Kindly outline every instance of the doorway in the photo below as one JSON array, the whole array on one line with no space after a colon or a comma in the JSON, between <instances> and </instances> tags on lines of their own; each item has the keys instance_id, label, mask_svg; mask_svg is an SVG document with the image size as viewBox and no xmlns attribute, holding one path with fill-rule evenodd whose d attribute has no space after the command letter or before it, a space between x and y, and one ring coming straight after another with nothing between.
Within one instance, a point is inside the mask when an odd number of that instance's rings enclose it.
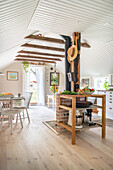
<instances>
[{"instance_id":1,"label":"doorway","mask_svg":"<svg viewBox=\"0 0 113 170\"><path fill-rule=\"evenodd\" d=\"M29 79L28 77L29 81L29 91L33 93L32 95L31 102L29 102L33 105L45 105L45 66L30 66L29 71L29 75L28 73Z\"/></svg>"}]
</instances>

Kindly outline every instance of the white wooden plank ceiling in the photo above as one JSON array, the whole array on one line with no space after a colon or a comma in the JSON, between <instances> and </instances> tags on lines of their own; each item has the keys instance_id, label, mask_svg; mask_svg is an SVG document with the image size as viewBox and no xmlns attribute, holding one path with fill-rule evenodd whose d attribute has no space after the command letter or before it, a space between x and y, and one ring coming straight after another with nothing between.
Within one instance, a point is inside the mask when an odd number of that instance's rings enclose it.
<instances>
[{"instance_id":1,"label":"white wooden plank ceiling","mask_svg":"<svg viewBox=\"0 0 113 170\"><path fill-rule=\"evenodd\" d=\"M22 0L2 0L0 3L0 53L6 51L6 50L21 44L23 40L24 36L29 34L35 30L39 30L46 33L50 32L55 33L68 35L72 36L72 32L77 31L82 33L82 37L86 39L98 40L103 41L109 41L113 39L113 1L111 0L54 0L26 0L28 1Z\"/></svg>"},{"instance_id":2,"label":"white wooden plank ceiling","mask_svg":"<svg viewBox=\"0 0 113 170\"><path fill-rule=\"evenodd\" d=\"M109 74L113 74L113 41L108 43L105 43L97 41L89 40L88 43L91 44L91 48L87 49L88 48L81 48L81 54L80 56L81 60L80 59L81 68L80 66L81 72L81 76L96 75L102 75Z\"/></svg>"},{"instance_id":3,"label":"white wooden plank ceiling","mask_svg":"<svg viewBox=\"0 0 113 170\"><path fill-rule=\"evenodd\" d=\"M0 2L0 52L5 52L6 50L16 46L22 43L22 42L24 38L25 34L27 34L31 33L31 30L27 30L28 25L36 8L38 1L39 0L26 0L28 1L22 0L3 0L1 1Z\"/></svg>"},{"instance_id":4,"label":"white wooden plank ceiling","mask_svg":"<svg viewBox=\"0 0 113 170\"><path fill-rule=\"evenodd\" d=\"M52 32L60 34L72 35L73 34L71 33L76 31L81 32L84 38L87 38L95 40L105 41L109 41L113 39L113 1L111 0L59 0L40 0L40 1L35 12L34 16L33 16L28 28L30 29L39 30L47 32Z\"/></svg>"},{"instance_id":5,"label":"white wooden plank ceiling","mask_svg":"<svg viewBox=\"0 0 113 170\"><path fill-rule=\"evenodd\" d=\"M2 0L0 3L0 69L4 65L14 60L14 58L19 50L20 45L26 42L31 43L31 40L24 40L24 37L36 31L40 31L42 33L46 36L51 37L62 38L58 34L68 35L71 36L73 32L82 32L82 39L86 39L91 46L91 49L82 48L81 53L81 73L84 74L89 74L87 73L93 74L97 72L98 74L105 71L110 73L113 72L112 62L113 56L113 43L110 41L113 40L113 0L26 0ZM36 41L34 39L33 43L50 46L48 45L63 47L63 45L59 45L55 44ZM94 60L97 66L98 64L98 69L95 67L91 67L92 63L92 57ZM23 50L42 51L38 49L30 49L24 48ZM103 66L99 65L102 61ZM96 49L97 53L94 53Z\"/></svg>"}]
</instances>

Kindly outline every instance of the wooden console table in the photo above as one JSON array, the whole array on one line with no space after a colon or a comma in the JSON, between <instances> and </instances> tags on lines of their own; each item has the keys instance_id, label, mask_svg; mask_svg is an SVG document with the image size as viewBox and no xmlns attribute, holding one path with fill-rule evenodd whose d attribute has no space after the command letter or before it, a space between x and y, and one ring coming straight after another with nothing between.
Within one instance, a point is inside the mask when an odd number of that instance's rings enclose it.
<instances>
[{"instance_id":1,"label":"wooden console table","mask_svg":"<svg viewBox=\"0 0 113 170\"><path fill-rule=\"evenodd\" d=\"M102 138L105 138L106 126L105 120L106 116L106 95L96 95L98 94L90 95L68 95L60 94L59 99L59 108L65 109L71 111L72 111L72 127L71 127L66 124L64 124L60 122L59 124L63 127L70 131L71 133L72 131L72 144L75 145L76 141L76 108L77 110L76 105L76 98L79 97L79 98L82 97L82 98L85 97L85 98L90 97L102 98L102 107L97 105L93 106L96 108L102 108ZM68 107L61 104L61 100L62 98L67 99L71 99L72 101L72 107ZM86 109L88 108L83 108Z\"/></svg>"}]
</instances>

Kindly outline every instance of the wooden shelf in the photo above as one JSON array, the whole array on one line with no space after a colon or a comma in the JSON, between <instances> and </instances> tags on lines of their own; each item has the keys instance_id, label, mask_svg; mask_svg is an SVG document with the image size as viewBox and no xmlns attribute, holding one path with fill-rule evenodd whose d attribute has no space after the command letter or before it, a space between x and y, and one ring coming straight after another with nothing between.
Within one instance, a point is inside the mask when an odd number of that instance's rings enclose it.
<instances>
[{"instance_id":1,"label":"wooden shelf","mask_svg":"<svg viewBox=\"0 0 113 170\"><path fill-rule=\"evenodd\" d=\"M101 106L95 105L91 105L90 107L82 108L76 108L76 110L80 110L89 109L102 108ZM59 107L67 110L72 111L72 108L71 107L63 106L65 105L60 105Z\"/></svg>"},{"instance_id":2,"label":"wooden shelf","mask_svg":"<svg viewBox=\"0 0 113 170\"><path fill-rule=\"evenodd\" d=\"M84 123L80 125L83 125L83 128L80 129L76 128L76 130L84 131L89 129L94 128L100 127L98 124L90 126L89 127L88 123Z\"/></svg>"},{"instance_id":3,"label":"wooden shelf","mask_svg":"<svg viewBox=\"0 0 113 170\"><path fill-rule=\"evenodd\" d=\"M72 127L67 124L61 123L58 124L60 125L69 131L72 132Z\"/></svg>"},{"instance_id":4,"label":"wooden shelf","mask_svg":"<svg viewBox=\"0 0 113 170\"><path fill-rule=\"evenodd\" d=\"M59 105L59 107L64 109L67 110L72 111L72 109L73 108L69 107L63 105Z\"/></svg>"},{"instance_id":5,"label":"wooden shelf","mask_svg":"<svg viewBox=\"0 0 113 170\"><path fill-rule=\"evenodd\" d=\"M76 110L80 110L89 109L102 108L101 106L93 105L89 106L91 107L81 108L76 108Z\"/></svg>"},{"instance_id":6,"label":"wooden shelf","mask_svg":"<svg viewBox=\"0 0 113 170\"><path fill-rule=\"evenodd\" d=\"M83 123L81 125L84 127L80 128L76 128L76 131L80 130L78 131L83 131L87 130L91 128L96 128L101 126L102 125L97 123L96 125L89 126L88 123ZM70 125L62 123L59 123L59 125L60 125L69 131L72 132L72 127Z\"/></svg>"}]
</instances>

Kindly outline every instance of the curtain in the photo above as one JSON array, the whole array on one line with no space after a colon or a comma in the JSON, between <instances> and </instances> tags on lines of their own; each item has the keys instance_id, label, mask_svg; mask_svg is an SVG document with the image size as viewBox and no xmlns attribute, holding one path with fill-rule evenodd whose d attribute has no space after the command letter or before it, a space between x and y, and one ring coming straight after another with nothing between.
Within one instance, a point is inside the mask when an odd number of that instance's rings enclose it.
<instances>
[{"instance_id":1,"label":"curtain","mask_svg":"<svg viewBox=\"0 0 113 170\"><path fill-rule=\"evenodd\" d=\"M45 67L44 66L42 67L36 68L36 74L37 88L37 99L38 105L45 105Z\"/></svg>"},{"instance_id":2,"label":"curtain","mask_svg":"<svg viewBox=\"0 0 113 170\"><path fill-rule=\"evenodd\" d=\"M29 92L30 90L30 72L26 73L25 72L23 69L23 86L22 93L24 96L25 92Z\"/></svg>"}]
</instances>

